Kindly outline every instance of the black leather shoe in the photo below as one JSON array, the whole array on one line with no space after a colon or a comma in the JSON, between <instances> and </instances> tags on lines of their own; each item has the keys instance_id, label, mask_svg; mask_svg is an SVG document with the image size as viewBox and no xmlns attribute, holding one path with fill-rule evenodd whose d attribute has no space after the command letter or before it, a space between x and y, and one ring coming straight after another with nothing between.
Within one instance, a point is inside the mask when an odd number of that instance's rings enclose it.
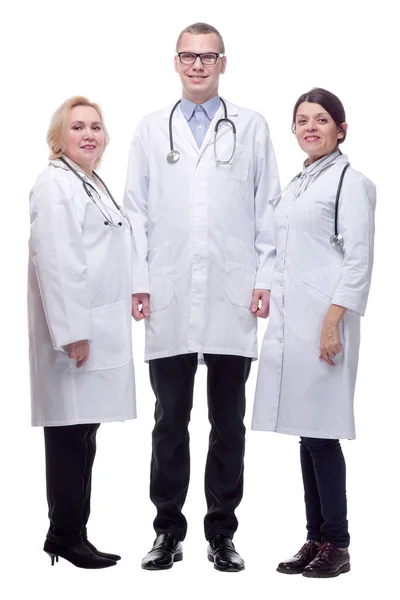
<instances>
[{"instance_id":1,"label":"black leather shoe","mask_svg":"<svg viewBox=\"0 0 400 600\"><path fill-rule=\"evenodd\" d=\"M98 556L109 559L109 560L118 561L121 559L121 556L115 554L102 552L98 550L97 549L88 539L84 539L83 541L86 546L94 553Z\"/></svg>"},{"instance_id":2,"label":"black leather shoe","mask_svg":"<svg viewBox=\"0 0 400 600\"><path fill-rule=\"evenodd\" d=\"M237 572L242 570L246 567L244 561L235 548L231 539L220 535L217 535L209 540L209 544L207 552L209 561L214 563L214 568L220 571L231 572Z\"/></svg>"},{"instance_id":3,"label":"black leather shoe","mask_svg":"<svg viewBox=\"0 0 400 600\"><path fill-rule=\"evenodd\" d=\"M50 556L52 566L58 561L58 557L61 557L70 562L77 567L88 569L96 569L105 568L116 565L116 562L99 556L93 552L82 542L69 546L64 546L53 543L46 540L44 544L44 551Z\"/></svg>"},{"instance_id":4,"label":"black leather shoe","mask_svg":"<svg viewBox=\"0 0 400 600\"><path fill-rule=\"evenodd\" d=\"M150 552L143 558L141 565L143 569L150 570L163 570L172 568L174 562L180 561L183 559L182 544L174 535L170 533L162 534L157 537Z\"/></svg>"},{"instance_id":5,"label":"black leather shoe","mask_svg":"<svg viewBox=\"0 0 400 600\"><path fill-rule=\"evenodd\" d=\"M313 578L326 578L335 577L339 575L350 571L350 556L348 550L344 551L338 548L334 545L328 542L326 542L320 546L317 554L313 561L306 566L302 574L303 576Z\"/></svg>"},{"instance_id":6,"label":"black leather shoe","mask_svg":"<svg viewBox=\"0 0 400 600\"><path fill-rule=\"evenodd\" d=\"M307 541L302 547L299 552L289 559L280 563L279 564L276 570L281 573L290 574L301 574L304 570L307 565L316 557L319 547L314 541Z\"/></svg>"}]
</instances>

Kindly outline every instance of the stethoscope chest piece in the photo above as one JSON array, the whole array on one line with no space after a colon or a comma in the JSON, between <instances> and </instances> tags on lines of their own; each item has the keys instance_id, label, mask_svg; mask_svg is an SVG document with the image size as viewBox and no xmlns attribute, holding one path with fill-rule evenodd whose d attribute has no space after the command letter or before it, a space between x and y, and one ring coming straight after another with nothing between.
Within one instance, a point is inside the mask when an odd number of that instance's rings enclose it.
<instances>
[{"instance_id":1,"label":"stethoscope chest piece","mask_svg":"<svg viewBox=\"0 0 400 600\"><path fill-rule=\"evenodd\" d=\"M180 158L180 152L176 150L171 150L167 155L167 159L168 163L173 164L177 162Z\"/></svg>"},{"instance_id":2,"label":"stethoscope chest piece","mask_svg":"<svg viewBox=\"0 0 400 600\"><path fill-rule=\"evenodd\" d=\"M342 248L344 243L344 240L342 235L338 233L339 234L333 234L330 238L330 243L333 248Z\"/></svg>"}]
</instances>

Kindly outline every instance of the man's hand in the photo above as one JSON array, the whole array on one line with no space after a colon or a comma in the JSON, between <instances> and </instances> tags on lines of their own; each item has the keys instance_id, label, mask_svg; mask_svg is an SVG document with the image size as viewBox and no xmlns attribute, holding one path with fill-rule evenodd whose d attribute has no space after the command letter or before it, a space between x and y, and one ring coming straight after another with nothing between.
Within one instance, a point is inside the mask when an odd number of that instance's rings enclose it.
<instances>
[{"instance_id":1,"label":"man's hand","mask_svg":"<svg viewBox=\"0 0 400 600\"><path fill-rule=\"evenodd\" d=\"M149 293L138 293L132 295L132 315L135 320L139 321L150 316L149 301Z\"/></svg>"},{"instance_id":2,"label":"man's hand","mask_svg":"<svg viewBox=\"0 0 400 600\"><path fill-rule=\"evenodd\" d=\"M256 316L260 318L267 318L269 314L270 304L270 290L260 289L254 289L253 294L252 301L250 310Z\"/></svg>"},{"instance_id":3,"label":"man's hand","mask_svg":"<svg viewBox=\"0 0 400 600\"><path fill-rule=\"evenodd\" d=\"M76 360L76 367L79 368L83 366L87 361L89 356L89 352L90 348L88 340L82 340L69 344L68 357L72 360Z\"/></svg>"}]
</instances>

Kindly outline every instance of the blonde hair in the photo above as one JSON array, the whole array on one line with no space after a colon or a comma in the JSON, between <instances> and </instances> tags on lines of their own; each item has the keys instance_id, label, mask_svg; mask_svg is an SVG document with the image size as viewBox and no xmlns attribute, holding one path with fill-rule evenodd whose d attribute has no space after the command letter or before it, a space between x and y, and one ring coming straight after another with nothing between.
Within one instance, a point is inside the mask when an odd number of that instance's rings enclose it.
<instances>
[{"instance_id":1,"label":"blonde hair","mask_svg":"<svg viewBox=\"0 0 400 600\"><path fill-rule=\"evenodd\" d=\"M105 149L109 142L109 136L105 126L102 112L99 105L89 101L86 97L80 96L74 96L65 101L55 112L52 117L47 134L47 143L50 149L49 159L52 160L59 158L65 151L67 144L67 139L71 112L74 107L81 106L88 106L96 110L99 115L104 132L105 139L103 151L100 157L96 161L94 165L95 170L100 163Z\"/></svg>"},{"instance_id":2,"label":"blonde hair","mask_svg":"<svg viewBox=\"0 0 400 600\"><path fill-rule=\"evenodd\" d=\"M196 35L203 34L214 34L217 36L220 46L220 52L225 54L225 48L223 39L221 35L217 29L212 26L202 22L198 22L187 27L181 32L178 38L176 46L176 50L178 53L179 46L182 38L185 33L188 33Z\"/></svg>"}]
</instances>

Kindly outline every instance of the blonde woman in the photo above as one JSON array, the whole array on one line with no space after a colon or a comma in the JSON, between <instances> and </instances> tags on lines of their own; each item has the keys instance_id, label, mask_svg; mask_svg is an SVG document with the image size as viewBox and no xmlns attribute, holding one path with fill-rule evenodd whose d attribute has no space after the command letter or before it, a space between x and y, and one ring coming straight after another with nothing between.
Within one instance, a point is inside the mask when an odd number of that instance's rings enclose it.
<instances>
[{"instance_id":1,"label":"blonde woman","mask_svg":"<svg viewBox=\"0 0 400 600\"><path fill-rule=\"evenodd\" d=\"M131 343L130 227L108 189L94 170L98 167L109 140L100 107L83 97L73 97L62 104L53 115L47 137L50 153L50 164L39 176L30 195L31 232L29 247L28 300L31 380L32 425L44 427L47 494L50 524L44 548L54 562L60 556L81 568L102 568L115 565L120 556L100 552L88 541L86 527L90 512L91 478L96 449L96 434L100 423L135 418L135 393Z\"/></svg>"}]
</instances>

